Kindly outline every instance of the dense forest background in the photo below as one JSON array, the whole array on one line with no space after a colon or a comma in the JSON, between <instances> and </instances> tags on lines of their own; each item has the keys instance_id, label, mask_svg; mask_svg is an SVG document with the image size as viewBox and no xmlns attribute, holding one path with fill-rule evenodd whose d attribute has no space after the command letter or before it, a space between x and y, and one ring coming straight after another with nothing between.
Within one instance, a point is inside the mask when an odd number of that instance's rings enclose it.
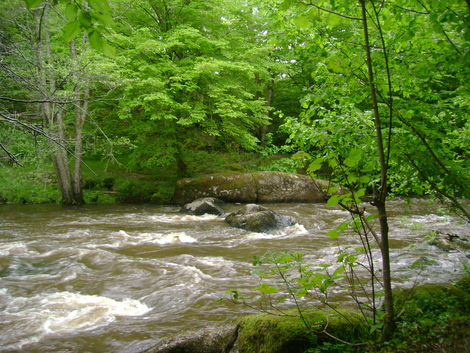
<instances>
[{"instance_id":1,"label":"dense forest background","mask_svg":"<svg viewBox=\"0 0 470 353\"><path fill-rule=\"evenodd\" d=\"M470 196L468 182L470 135L469 111L470 103L470 4L466 1L409 0L341 2L322 1L236 0L229 1L195 0L99 0L77 1L4 0L0 5L0 164L0 201L18 203L67 203L133 201L164 203L170 201L177 179L225 171L249 172L259 170L301 171L333 181L345 180L372 188L380 178L380 147L386 160L389 195L437 195L455 207L459 199ZM375 131L382 131L378 147Z\"/></svg>"}]
</instances>

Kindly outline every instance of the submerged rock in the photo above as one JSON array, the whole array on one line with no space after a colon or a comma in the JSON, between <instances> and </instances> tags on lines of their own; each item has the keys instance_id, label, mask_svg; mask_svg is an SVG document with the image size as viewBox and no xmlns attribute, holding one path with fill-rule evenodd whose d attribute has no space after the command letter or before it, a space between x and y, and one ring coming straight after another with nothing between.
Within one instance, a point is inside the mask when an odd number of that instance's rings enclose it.
<instances>
[{"instance_id":1,"label":"submerged rock","mask_svg":"<svg viewBox=\"0 0 470 353\"><path fill-rule=\"evenodd\" d=\"M220 215L224 214L224 210L222 208L224 202L218 199L211 197L205 198L200 198L190 203L184 205L180 210L180 212L188 214L196 215L198 216L206 214Z\"/></svg>"},{"instance_id":2,"label":"submerged rock","mask_svg":"<svg viewBox=\"0 0 470 353\"><path fill-rule=\"evenodd\" d=\"M297 222L291 217L277 214L266 207L254 204L247 204L237 211L228 215L225 220L230 226L256 232L265 232L293 225Z\"/></svg>"},{"instance_id":3,"label":"submerged rock","mask_svg":"<svg viewBox=\"0 0 470 353\"><path fill-rule=\"evenodd\" d=\"M441 231L436 231L428 234L430 238L429 244L437 247L445 251L462 251L469 252L470 248L470 241L467 237L455 234L440 232Z\"/></svg>"}]
</instances>

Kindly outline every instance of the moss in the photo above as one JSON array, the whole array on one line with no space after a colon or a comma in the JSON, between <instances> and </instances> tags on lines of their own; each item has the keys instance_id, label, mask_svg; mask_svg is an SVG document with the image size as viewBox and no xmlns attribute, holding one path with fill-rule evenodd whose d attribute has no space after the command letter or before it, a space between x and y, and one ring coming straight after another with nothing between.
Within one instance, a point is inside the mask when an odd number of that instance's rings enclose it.
<instances>
[{"instance_id":1,"label":"moss","mask_svg":"<svg viewBox=\"0 0 470 353\"><path fill-rule=\"evenodd\" d=\"M308 325L308 329L299 316L276 316L268 314L253 315L243 318L240 322L239 345L239 353L255 352L260 353L300 353L310 349L321 351L322 346L329 348L325 351L336 352L335 348L340 352L347 350L344 345L324 333L325 328L328 333L336 337L349 342L361 342L361 331L363 334L363 326L364 319L360 314L350 311L342 311L338 314L327 314L323 311L317 310L309 310L303 313ZM361 346L359 351L363 351L365 347Z\"/></svg>"},{"instance_id":2,"label":"moss","mask_svg":"<svg viewBox=\"0 0 470 353\"><path fill-rule=\"evenodd\" d=\"M470 294L457 286L445 285L430 285L417 286L411 290L400 290L395 293L396 310L401 313L397 321L397 331L394 338L387 347L383 347L382 352L428 352L466 352L470 342Z\"/></svg>"},{"instance_id":3,"label":"moss","mask_svg":"<svg viewBox=\"0 0 470 353\"><path fill-rule=\"evenodd\" d=\"M399 311L403 310L410 315L412 310L417 310L421 316L433 316L445 313L449 315L465 313L470 314L470 294L455 286L430 284L416 287L411 290L405 290L396 292L396 305Z\"/></svg>"}]
</instances>

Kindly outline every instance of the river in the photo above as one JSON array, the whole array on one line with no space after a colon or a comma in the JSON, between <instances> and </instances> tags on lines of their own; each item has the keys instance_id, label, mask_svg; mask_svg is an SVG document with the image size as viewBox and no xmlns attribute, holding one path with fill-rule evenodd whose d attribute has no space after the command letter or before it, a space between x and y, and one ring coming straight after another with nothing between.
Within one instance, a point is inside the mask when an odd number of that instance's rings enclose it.
<instances>
[{"instance_id":1,"label":"river","mask_svg":"<svg viewBox=\"0 0 470 353\"><path fill-rule=\"evenodd\" d=\"M232 319L249 312L247 308L227 302L217 303L227 290L244 289L250 292L259 282L251 272L253 255L261 255L268 251L303 251L307 261L315 265L334 262L339 249L358 242L349 234L332 241L324 235L347 218L347 214L339 209L321 204L281 204L265 205L278 213L294 217L297 221L296 225L271 233L253 233L229 227L221 217L205 215L200 217L181 214L177 206L126 205L119 204L70 207L58 205L0 205L0 352L138 352L171 333ZM432 229L468 236L468 226L456 219L441 213L441 208L423 199L416 199L410 204L400 199L394 199L389 204L391 231L391 254L394 285L408 287L422 282L447 283L462 275L465 256L462 252L446 252L428 244L422 237ZM436 262L422 270L411 265L423 256ZM241 205L226 205L226 212L236 211Z\"/></svg>"}]
</instances>

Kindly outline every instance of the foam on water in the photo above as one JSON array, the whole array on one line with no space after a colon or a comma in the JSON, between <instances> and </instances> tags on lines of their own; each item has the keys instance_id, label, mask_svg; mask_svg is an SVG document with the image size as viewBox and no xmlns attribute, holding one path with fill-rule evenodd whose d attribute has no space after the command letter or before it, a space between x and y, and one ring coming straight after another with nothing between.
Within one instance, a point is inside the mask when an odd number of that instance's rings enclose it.
<instances>
[{"instance_id":1,"label":"foam on water","mask_svg":"<svg viewBox=\"0 0 470 353\"><path fill-rule=\"evenodd\" d=\"M183 232L178 232L180 233L171 233L164 235L157 239L154 239L153 243L154 242L158 244L169 244L188 243L193 243L198 241L194 238L190 236Z\"/></svg>"},{"instance_id":2,"label":"foam on water","mask_svg":"<svg viewBox=\"0 0 470 353\"><path fill-rule=\"evenodd\" d=\"M26 255L28 256L35 255L39 254L35 251L28 249L28 245L23 242L11 242L13 243L0 244L0 256L4 257L13 256L19 256Z\"/></svg>"},{"instance_id":3,"label":"foam on water","mask_svg":"<svg viewBox=\"0 0 470 353\"><path fill-rule=\"evenodd\" d=\"M192 243L197 242L197 239L188 235L184 232L175 232L164 234L160 233L140 232L136 232L132 235L125 231L121 230L119 232L111 233L102 243L97 243L87 244L87 247L91 249L104 248L112 248L116 249L128 246L135 246L148 243L154 244L165 245L169 244Z\"/></svg>"},{"instance_id":4,"label":"foam on water","mask_svg":"<svg viewBox=\"0 0 470 353\"><path fill-rule=\"evenodd\" d=\"M47 335L64 332L75 332L81 330L87 330L106 325L121 316L139 316L143 315L151 310L148 306L137 300L127 298L119 301L107 297L94 295L86 295L66 291L43 295L38 295L30 297L17 297L9 295L5 289L0 291L0 301L3 313L0 318L0 323L8 329L2 331L4 346L8 349L20 349L23 345L36 342Z\"/></svg>"},{"instance_id":5,"label":"foam on water","mask_svg":"<svg viewBox=\"0 0 470 353\"><path fill-rule=\"evenodd\" d=\"M249 232L245 234L244 239L270 239L285 238L296 237L305 235L309 233L306 229L302 224L297 223L293 225L268 232L264 232L260 233L256 232Z\"/></svg>"},{"instance_id":6,"label":"foam on water","mask_svg":"<svg viewBox=\"0 0 470 353\"><path fill-rule=\"evenodd\" d=\"M180 214L175 214L173 215L153 215L149 217L149 221L151 220L156 222L167 223L193 222L197 221L204 222L218 220L222 219L218 215L205 214L200 216Z\"/></svg>"}]
</instances>

